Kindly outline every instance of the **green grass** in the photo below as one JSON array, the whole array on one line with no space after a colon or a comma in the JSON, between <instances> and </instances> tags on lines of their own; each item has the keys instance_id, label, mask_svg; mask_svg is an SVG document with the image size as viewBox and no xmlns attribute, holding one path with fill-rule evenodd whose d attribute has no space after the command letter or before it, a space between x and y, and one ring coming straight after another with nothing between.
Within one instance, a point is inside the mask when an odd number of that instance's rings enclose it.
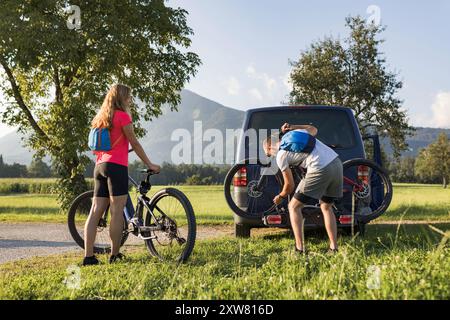
<instances>
[{"instance_id":1,"label":"green grass","mask_svg":"<svg viewBox=\"0 0 450 320\"><path fill-rule=\"evenodd\" d=\"M53 178L0 178L0 195L28 194L57 194L57 179ZM86 179L89 186L93 187L93 179Z\"/></svg>"},{"instance_id":2,"label":"green grass","mask_svg":"<svg viewBox=\"0 0 450 320\"><path fill-rule=\"evenodd\" d=\"M367 238L340 237L340 253L331 257L324 254L327 244L322 235L307 234L307 243L310 253L307 257L295 255L292 249L294 241L286 231L258 236L248 240L240 240L229 238L213 240L198 241L193 254L187 264L179 266L169 263L162 263L150 257L144 249L128 249L128 260L111 266L105 263L107 257L101 256L102 265L80 268L80 287L76 289L68 288L63 282L70 274L70 268L80 264L82 253L67 254L51 258L36 258L0 265L0 299L224 299L446 299L450 299L450 251L446 243L449 233L444 237L426 225L401 226L375 225L370 227ZM373 270L380 270L379 288ZM450 224L437 226L447 231ZM376 285L369 288L368 284Z\"/></svg>"},{"instance_id":3,"label":"green grass","mask_svg":"<svg viewBox=\"0 0 450 320\"><path fill-rule=\"evenodd\" d=\"M17 195L6 195L0 196L0 222L45 222L66 223L66 216L60 213L57 201L55 195L15 194ZM177 186L175 187L185 193L193 205L198 224L208 225L227 224L231 224L233 220L232 213L225 202L222 186ZM154 185L149 195L152 195L163 187Z\"/></svg>"},{"instance_id":4,"label":"green grass","mask_svg":"<svg viewBox=\"0 0 450 320\"><path fill-rule=\"evenodd\" d=\"M422 220L445 221L450 221L450 188L445 189L439 185L407 184L394 184L394 194L392 202L388 210L380 219L380 221L393 220Z\"/></svg>"},{"instance_id":5,"label":"green grass","mask_svg":"<svg viewBox=\"0 0 450 320\"><path fill-rule=\"evenodd\" d=\"M401 220L419 220L450 221L450 189L444 189L439 185L394 184L394 198L386 214L376 221ZM66 216L59 213L56 195L43 195L21 194L19 195L6 195L0 196L0 222L49 222L66 223ZM233 224L232 214L225 201L222 186L175 186L187 195L193 206L199 224L207 225L218 224ZM162 187L154 186L151 195Z\"/></svg>"}]
</instances>

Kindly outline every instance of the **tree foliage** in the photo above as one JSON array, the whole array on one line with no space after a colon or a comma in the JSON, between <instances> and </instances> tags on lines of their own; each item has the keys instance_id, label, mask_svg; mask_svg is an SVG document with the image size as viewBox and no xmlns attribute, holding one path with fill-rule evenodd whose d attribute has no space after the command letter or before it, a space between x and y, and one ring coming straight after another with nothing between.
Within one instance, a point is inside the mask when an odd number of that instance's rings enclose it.
<instances>
[{"instance_id":1,"label":"tree foliage","mask_svg":"<svg viewBox=\"0 0 450 320\"><path fill-rule=\"evenodd\" d=\"M0 90L6 99L0 107L0 115L3 122L16 127L28 137L26 143L35 150L38 158L50 154L54 168L59 173L61 190L59 199L64 209L73 197L85 189L86 185L83 175L85 167L89 160L86 155L89 124L109 87L114 83L123 83L129 85L140 102L133 105L133 118L136 125L141 118L148 120L161 114L161 105L168 103L174 111L180 100L179 92L195 73L200 61L195 53L183 51L190 46L192 31L186 23L187 12L183 9L166 7L163 0L135 1L110 0L70 1L70 5L77 5L81 10L81 29L76 30L67 28L68 14L63 11L69 2L58 0L1 0L0 5L0 72L3 68ZM145 133L139 126L135 129L140 137Z\"/></svg>"},{"instance_id":2,"label":"tree foliage","mask_svg":"<svg viewBox=\"0 0 450 320\"><path fill-rule=\"evenodd\" d=\"M388 168L391 180L395 182L407 183L424 182L419 180L415 173L415 158L411 157L403 157L405 158L393 159L389 164L389 168Z\"/></svg>"},{"instance_id":3,"label":"tree foliage","mask_svg":"<svg viewBox=\"0 0 450 320\"><path fill-rule=\"evenodd\" d=\"M415 169L416 173L420 178L429 180L438 179L442 182L444 188L446 188L450 177L450 144L448 136L443 132L438 137L436 141L428 146L428 147L421 150L415 164Z\"/></svg>"},{"instance_id":4,"label":"tree foliage","mask_svg":"<svg viewBox=\"0 0 450 320\"><path fill-rule=\"evenodd\" d=\"M14 163L10 165L4 162L3 157L4 156L0 155L0 178L12 178L23 177L27 177L28 173L27 168L25 165L17 164L19 163Z\"/></svg>"},{"instance_id":5,"label":"tree foliage","mask_svg":"<svg viewBox=\"0 0 450 320\"><path fill-rule=\"evenodd\" d=\"M33 159L29 166L28 167L28 174L27 176L31 178L44 178L51 177L51 168L41 159Z\"/></svg>"},{"instance_id":6,"label":"tree foliage","mask_svg":"<svg viewBox=\"0 0 450 320\"><path fill-rule=\"evenodd\" d=\"M366 135L372 126L380 135L389 137L396 157L407 148L406 137L414 129L408 125L406 112L401 110L402 102L396 95L402 84L397 74L388 70L386 60L380 49L382 42L378 37L385 29L385 27L366 23L362 17L348 17L345 24L350 30L350 36L343 40L328 37L313 43L309 49L301 53L299 61L291 61L292 69L290 76L293 88L290 94L290 104L322 105L338 105L352 108L362 133Z\"/></svg>"}]
</instances>

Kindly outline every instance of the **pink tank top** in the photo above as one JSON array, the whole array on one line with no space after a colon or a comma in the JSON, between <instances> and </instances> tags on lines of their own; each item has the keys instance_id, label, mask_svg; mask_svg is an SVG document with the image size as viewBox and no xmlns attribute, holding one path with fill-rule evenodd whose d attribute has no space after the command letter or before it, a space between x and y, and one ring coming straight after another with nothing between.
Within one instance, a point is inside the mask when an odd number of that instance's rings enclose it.
<instances>
[{"instance_id":1,"label":"pink tank top","mask_svg":"<svg viewBox=\"0 0 450 320\"><path fill-rule=\"evenodd\" d=\"M94 152L96 155L96 164L107 162L114 163L125 166L128 166L128 152L129 142L121 128L133 122L128 113L122 111L116 110L113 117L113 123L112 127L110 131L111 144L115 146L109 151L105 152Z\"/></svg>"}]
</instances>

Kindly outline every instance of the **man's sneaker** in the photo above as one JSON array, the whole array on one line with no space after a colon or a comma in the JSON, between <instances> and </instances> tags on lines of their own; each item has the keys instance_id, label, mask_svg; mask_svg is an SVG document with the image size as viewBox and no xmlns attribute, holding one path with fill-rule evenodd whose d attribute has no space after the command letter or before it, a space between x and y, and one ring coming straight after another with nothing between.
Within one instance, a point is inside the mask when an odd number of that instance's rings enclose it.
<instances>
[{"instance_id":1,"label":"man's sneaker","mask_svg":"<svg viewBox=\"0 0 450 320\"><path fill-rule=\"evenodd\" d=\"M334 255L338 253L338 249L333 249L329 248L327 251L327 255Z\"/></svg>"},{"instance_id":2,"label":"man's sneaker","mask_svg":"<svg viewBox=\"0 0 450 320\"><path fill-rule=\"evenodd\" d=\"M97 259L94 254L94 256L88 257L84 257L82 265L85 266L91 265L95 265L99 264L99 263L98 259Z\"/></svg>"},{"instance_id":3,"label":"man's sneaker","mask_svg":"<svg viewBox=\"0 0 450 320\"><path fill-rule=\"evenodd\" d=\"M296 245L294 245L296 255L297 254L302 255L306 255L306 251L305 250L301 250L296 247Z\"/></svg>"},{"instance_id":4,"label":"man's sneaker","mask_svg":"<svg viewBox=\"0 0 450 320\"><path fill-rule=\"evenodd\" d=\"M118 255L111 255L109 259L109 263L111 264L124 259L125 257L126 256L121 253L116 254Z\"/></svg>"}]
</instances>

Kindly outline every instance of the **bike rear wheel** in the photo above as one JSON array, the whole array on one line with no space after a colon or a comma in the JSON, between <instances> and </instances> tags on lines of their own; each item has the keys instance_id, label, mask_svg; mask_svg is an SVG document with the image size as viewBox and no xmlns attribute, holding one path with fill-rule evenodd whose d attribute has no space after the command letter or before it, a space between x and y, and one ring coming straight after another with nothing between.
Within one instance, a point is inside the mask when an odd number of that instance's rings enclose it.
<instances>
[{"instance_id":1,"label":"bike rear wheel","mask_svg":"<svg viewBox=\"0 0 450 320\"><path fill-rule=\"evenodd\" d=\"M73 202L69 210L68 217L68 225L70 233L75 242L82 248L84 249L84 226L92 207L94 191L88 191L78 196ZM96 238L94 245L94 252L100 254L105 253L109 253L111 249L109 231L109 207L103 215L98 224ZM121 243L122 246L127 239L128 233L124 231Z\"/></svg>"},{"instance_id":2,"label":"bike rear wheel","mask_svg":"<svg viewBox=\"0 0 450 320\"><path fill-rule=\"evenodd\" d=\"M171 188L166 188L156 193L150 201L149 207L153 215L149 212L147 208L141 208L143 216L145 216L145 227L154 227L161 224L162 229L158 230L154 230L145 235L150 237L150 239L145 240L147 248L152 255L163 261L172 261L182 263L188 259L192 252L194 247L196 236L196 221L193 208L189 200L181 191Z\"/></svg>"},{"instance_id":3,"label":"bike rear wheel","mask_svg":"<svg viewBox=\"0 0 450 320\"><path fill-rule=\"evenodd\" d=\"M343 204L346 211L354 216L354 220L364 224L373 220L385 213L391 202L393 194L393 189L391 181L386 171L374 162L366 159L353 159L343 163L344 185L343 184L344 193Z\"/></svg>"}]
</instances>

